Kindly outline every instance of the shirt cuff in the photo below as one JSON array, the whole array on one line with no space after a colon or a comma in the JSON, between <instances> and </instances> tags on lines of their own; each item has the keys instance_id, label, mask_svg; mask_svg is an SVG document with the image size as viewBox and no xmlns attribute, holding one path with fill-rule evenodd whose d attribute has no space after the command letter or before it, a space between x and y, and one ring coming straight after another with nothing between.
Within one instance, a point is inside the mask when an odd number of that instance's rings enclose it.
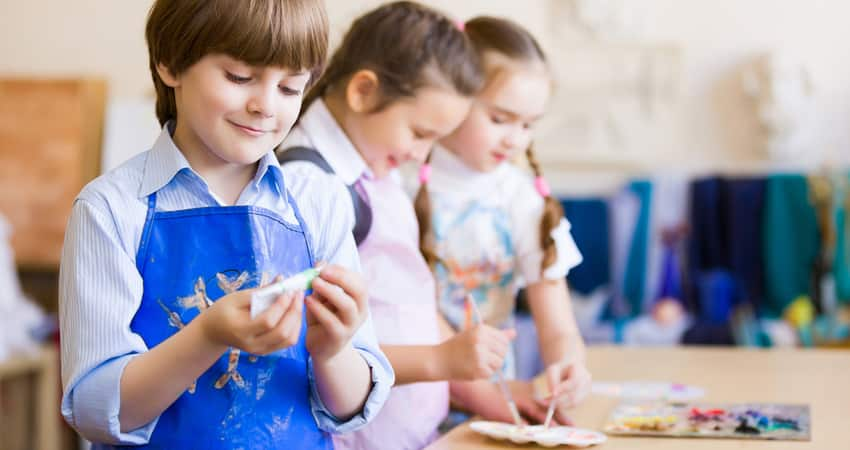
<instances>
[{"instance_id":1,"label":"shirt cuff","mask_svg":"<svg viewBox=\"0 0 850 450\"><path fill-rule=\"evenodd\" d=\"M366 362L370 369L371 389L362 410L351 418L344 422L335 417L327 408L320 397L315 380L312 356L308 360L308 371L311 393L311 407L314 418L319 428L325 431L338 434L354 431L364 426L372 420L379 412L388 398L392 386L394 382L394 374L389 367L389 361L384 357L380 358L373 354L367 349L355 348Z\"/></svg>"},{"instance_id":2,"label":"shirt cuff","mask_svg":"<svg viewBox=\"0 0 850 450\"><path fill-rule=\"evenodd\" d=\"M63 395L61 409L62 414L67 422L85 438L93 442L121 445L139 445L148 443L159 417L144 426L129 432L122 432L119 420L120 404L120 380L127 363L137 355L133 354L113 359L95 368L78 380L75 386L69 387Z\"/></svg>"}]
</instances>

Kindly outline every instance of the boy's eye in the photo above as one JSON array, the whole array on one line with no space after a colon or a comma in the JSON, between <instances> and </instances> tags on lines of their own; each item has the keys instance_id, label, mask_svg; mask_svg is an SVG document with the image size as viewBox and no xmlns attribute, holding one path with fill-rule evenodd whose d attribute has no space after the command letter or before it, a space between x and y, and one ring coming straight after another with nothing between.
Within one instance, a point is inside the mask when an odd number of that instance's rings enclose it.
<instances>
[{"instance_id":1,"label":"boy's eye","mask_svg":"<svg viewBox=\"0 0 850 450\"><path fill-rule=\"evenodd\" d=\"M426 137L425 134L420 132L416 130L413 130L413 135L415 139L419 139L420 140L425 138Z\"/></svg>"},{"instance_id":2,"label":"boy's eye","mask_svg":"<svg viewBox=\"0 0 850 450\"><path fill-rule=\"evenodd\" d=\"M251 79L250 77L243 77L232 73L228 71L226 71L226 78L232 82L239 84L248 83Z\"/></svg>"},{"instance_id":3,"label":"boy's eye","mask_svg":"<svg viewBox=\"0 0 850 450\"><path fill-rule=\"evenodd\" d=\"M490 120L495 124L503 124L507 122L504 118L496 115L491 115Z\"/></svg>"},{"instance_id":4,"label":"boy's eye","mask_svg":"<svg viewBox=\"0 0 850 450\"><path fill-rule=\"evenodd\" d=\"M283 94L287 96L297 96L301 95L302 91L285 86L281 86L280 89Z\"/></svg>"}]
</instances>

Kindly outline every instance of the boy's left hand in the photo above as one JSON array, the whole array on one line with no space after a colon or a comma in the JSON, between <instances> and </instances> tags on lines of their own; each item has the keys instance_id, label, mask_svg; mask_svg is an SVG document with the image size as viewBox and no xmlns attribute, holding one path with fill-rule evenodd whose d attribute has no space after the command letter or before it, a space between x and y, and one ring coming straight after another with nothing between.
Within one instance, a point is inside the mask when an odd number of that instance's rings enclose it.
<instances>
[{"instance_id":1,"label":"boy's left hand","mask_svg":"<svg viewBox=\"0 0 850 450\"><path fill-rule=\"evenodd\" d=\"M364 283L359 275L338 265L327 265L312 283L313 293L305 299L307 311L307 325L306 346L315 362L324 362L336 355L349 343L352 337L364 321L368 312L368 299Z\"/></svg>"}]
</instances>

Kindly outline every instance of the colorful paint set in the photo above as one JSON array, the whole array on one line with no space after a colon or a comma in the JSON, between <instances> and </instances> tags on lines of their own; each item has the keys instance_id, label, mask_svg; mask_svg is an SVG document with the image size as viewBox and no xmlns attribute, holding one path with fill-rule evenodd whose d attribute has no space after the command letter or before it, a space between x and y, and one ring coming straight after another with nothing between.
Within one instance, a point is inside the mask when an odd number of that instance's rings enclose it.
<instances>
[{"instance_id":1,"label":"colorful paint set","mask_svg":"<svg viewBox=\"0 0 850 450\"><path fill-rule=\"evenodd\" d=\"M676 437L694 437L787 440L810 440L810 420L809 407L805 405L759 404L730 404L722 405L687 403L622 403L611 414L604 430L607 434Z\"/></svg>"}]
</instances>

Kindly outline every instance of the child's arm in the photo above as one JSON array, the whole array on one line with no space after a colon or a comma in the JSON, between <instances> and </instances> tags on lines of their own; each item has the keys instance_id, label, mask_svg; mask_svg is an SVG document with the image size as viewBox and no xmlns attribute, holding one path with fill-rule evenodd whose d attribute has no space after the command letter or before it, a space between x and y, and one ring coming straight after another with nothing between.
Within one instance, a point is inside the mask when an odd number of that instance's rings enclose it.
<instances>
[{"instance_id":1,"label":"child's arm","mask_svg":"<svg viewBox=\"0 0 850 450\"><path fill-rule=\"evenodd\" d=\"M308 328L306 344L311 356L317 390L324 404L332 415L342 421L347 421L362 409L371 390L371 368L351 344L352 337L368 316L367 295L361 279L355 273L338 266L328 265L313 282L314 293L306 299Z\"/></svg>"},{"instance_id":2,"label":"child's arm","mask_svg":"<svg viewBox=\"0 0 850 450\"><path fill-rule=\"evenodd\" d=\"M583 362L585 358L585 347L572 310L571 303L565 279L560 278L555 280L544 279L528 286L526 290L527 298L534 322L537 328L539 344L542 358L545 366L568 359Z\"/></svg>"},{"instance_id":3,"label":"child's arm","mask_svg":"<svg viewBox=\"0 0 850 450\"><path fill-rule=\"evenodd\" d=\"M167 408L231 346L256 355L264 355L276 350L292 346L298 342L301 327L303 307L303 293L288 293L280 296L272 306L254 319L250 319L250 305L253 289L236 292L223 297L217 301L184 328L152 349L133 358L127 365L121 378L121 407L119 416L122 432L132 430L152 421Z\"/></svg>"},{"instance_id":4,"label":"child's arm","mask_svg":"<svg viewBox=\"0 0 850 450\"><path fill-rule=\"evenodd\" d=\"M529 305L538 333L539 346L551 390L565 399L565 406L574 406L583 400L589 392L591 378L585 362L585 347L572 311L571 303L565 278L545 279L529 285L526 290Z\"/></svg>"},{"instance_id":5,"label":"child's arm","mask_svg":"<svg viewBox=\"0 0 850 450\"><path fill-rule=\"evenodd\" d=\"M368 310L357 306L358 316L362 315L362 324L340 348L344 353L338 358L317 358L325 344L307 344L311 355L308 371L311 389L311 408L320 429L334 433L343 433L358 429L373 419L388 398L394 377L390 364L378 345ZM315 259L338 266L356 274L360 269L360 260L352 233L354 217L351 199L346 187L338 177L326 173L311 163L290 163L281 168L287 182L287 188L297 203L312 241ZM321 275L313 284L314 291L326 301L361 305L365 299L354 291L363 289L340 285L347 298L336 298L341 293L338 288L326 289L322 287L333 276L326 266ZM314 316L308 299L308 341L324 342L324 325L319 326L318 315ZM337 329L335 324L345 319L332 312L327 318L328 330ZM339 366L356 373L353 379L348 373L338 371ZM316 308L324 318L320 310L332 311L326 307Z\"/></svg>"},{"instance_id":6,"label":"child's arm","mask_svg":"<svg viewBox=\"0 0 850 450\"><path fill-rule=\"evenodd\" d=\"M479 325L453 335L438 345L409 346L405 345L383 345L382 349L389 359L396 374L396 385L420 382L448 380L471 380L490 377L501 368L511 340L515 337L515 330L502 330L486 325Z\"/></svg>"}]
</instances>

